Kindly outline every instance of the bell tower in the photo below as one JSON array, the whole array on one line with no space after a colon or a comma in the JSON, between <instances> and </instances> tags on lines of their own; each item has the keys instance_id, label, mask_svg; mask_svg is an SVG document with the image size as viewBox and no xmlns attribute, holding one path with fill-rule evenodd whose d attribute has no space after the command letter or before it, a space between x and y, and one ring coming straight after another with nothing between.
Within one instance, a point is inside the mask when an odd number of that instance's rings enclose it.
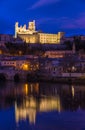
<instances>
[{"instance_id":1,"label":"bell tower","mask_svg":"<svg viewBox=\"0 0 85 130\"><path fill-rule=\"evenodd\" d=\"M35 31L35 20L32 21L34 22L29 22L28 30L29 29L31 31Z\"/></svg>"},{"instance_id":2,"label":"bell tower","mask_svg":"<svg viewBox=\"0 0 85 130\"><path fill-rule=\"evenodd\" d=\"M18 26L19 23L17 21L15 24L15 38L17 38Z\"/></svg>"}]
</instances>

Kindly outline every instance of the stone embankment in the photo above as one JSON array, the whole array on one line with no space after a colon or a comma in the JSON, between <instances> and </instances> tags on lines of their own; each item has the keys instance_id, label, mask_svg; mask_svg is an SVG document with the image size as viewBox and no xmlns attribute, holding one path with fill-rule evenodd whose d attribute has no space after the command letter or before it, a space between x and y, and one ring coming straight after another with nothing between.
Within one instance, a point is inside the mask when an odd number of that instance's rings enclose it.
<instances>
[{"instance_id":1,"label":"stone embankment","mask_svg":"<svg viewBox=\"0 0 85 130\"><path fill-rule=\"evenodd\" d=\"M18 81L16 80L21 81L44 81L49 82L64 83L79 83L77 84L81 83L85 84L85 73L64 73L60 76L56 75L58 76L49 76L51 75L47 76L47 74L43 75L43 77L40 73L39 75L36 73L31 72L27 71L17 70L13 70L9 69L11 70L7 70L3 69L5 70L0 70L0 79L3 80L3 79L13 81Z\"/></svg>"}]
</instances>

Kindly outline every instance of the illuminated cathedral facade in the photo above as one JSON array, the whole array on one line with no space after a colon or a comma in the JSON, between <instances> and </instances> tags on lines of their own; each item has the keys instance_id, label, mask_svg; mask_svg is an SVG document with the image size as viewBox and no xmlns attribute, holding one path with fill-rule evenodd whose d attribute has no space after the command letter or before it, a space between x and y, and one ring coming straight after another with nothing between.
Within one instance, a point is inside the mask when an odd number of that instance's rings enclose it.
<instances>
[{"instance_id":1,"label":"illuminated cathedral facade","mask_svg":"<svg viewBox=\"0 0 85 130\"><path fill-rule=\"evenodd\" d=\"M19 37L19 38L23 40L23 42L30 43L36 43L47 44L45 43L50 44L57 44L61 43L64 36L64 32L58 32L58 34L43 33L38 31L36 31L35 20L33 20L33 21L28 23L28 27L25 26L27 25L21 26L19 28L19 24L17 21L15 24L15 38Z\"/></svg>"}]
</instances>

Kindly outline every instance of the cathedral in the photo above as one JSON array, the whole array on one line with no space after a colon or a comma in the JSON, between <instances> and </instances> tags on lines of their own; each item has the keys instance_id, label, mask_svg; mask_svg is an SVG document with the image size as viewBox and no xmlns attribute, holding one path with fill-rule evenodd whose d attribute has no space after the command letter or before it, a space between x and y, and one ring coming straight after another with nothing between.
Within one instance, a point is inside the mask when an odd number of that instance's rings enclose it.
<instances>
[{"instance_id":1,"label":"cathedral","mask_svg":"<svg viewBox=\"0 0 85 130\"><path fill-rule=\"evenodd\" d=\"M19 37L19 38L23 40L23 42L30 43L36 43L47 44L45 43L50 44L60 44L61 43L64 36L64 32L58 32L58 34L43 33L39 31L36 31L35 20L33 20L33 21L28 23L28 27L25 26L27 25L21 26L19 28L19 24L17 21L15 24L15 38Z\"/></svg>"}]
</instances>

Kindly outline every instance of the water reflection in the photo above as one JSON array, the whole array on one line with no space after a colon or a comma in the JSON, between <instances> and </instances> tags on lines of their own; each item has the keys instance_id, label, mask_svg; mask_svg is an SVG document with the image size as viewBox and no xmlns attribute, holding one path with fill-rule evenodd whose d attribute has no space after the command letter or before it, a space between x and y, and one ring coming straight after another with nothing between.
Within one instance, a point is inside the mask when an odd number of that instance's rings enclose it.
<instances>
[{"instance_id":1,"label":"water reflection","mask_svg":"<svg viewBox=\"0 0 85 130\"><path fill-rule=\"evenodd\" d=\"M21 121L23 120L24 121L28 119L30 124L34 124L36 123L37 113L43 113L55 111L60 112L58 113L65 111L78 111L76 110L81 109L85 110L85 86L65 85L56 84L40 83L31 83L21 84L17 84L10 82L6 84L5 87L1 87L0 90L0 108L2 109L6 109L11 107L9 106L14 106L15 112L15 119L17 124Z\"/></svg>"},{"instance_id":2,"label":"water reflection","mask_svg":"<svg viewBox=\"0 0 85 130\"><path fill-rule=\"evenodd\" d=\"M30 97L26 99L23 99L23 101L21 105L18 105L16 101L15 106L15 115L16 121L18 124L19 120L26 120L28 118L31 125L31 123L35 124L35 123L37 112L47 112L55 110L60 111L60 100L58 96L56 97L48 97L44 96L46 97L40 97L40 99L38 99L35 97Z\"/></svg>"}]
</instances>

